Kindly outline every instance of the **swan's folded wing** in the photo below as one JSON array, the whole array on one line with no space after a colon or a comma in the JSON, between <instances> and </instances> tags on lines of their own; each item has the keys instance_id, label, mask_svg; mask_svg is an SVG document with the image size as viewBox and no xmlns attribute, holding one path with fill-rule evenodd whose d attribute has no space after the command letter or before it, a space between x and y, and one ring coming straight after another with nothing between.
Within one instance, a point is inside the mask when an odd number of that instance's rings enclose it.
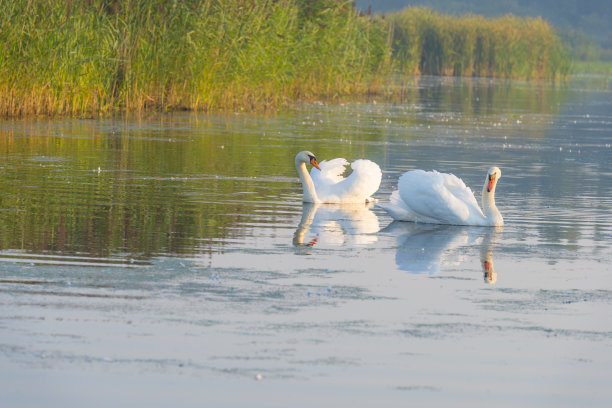
<instances>
[{"instance_id":1,"label":"swan's folded wing","mask_svg":"<svg viewBox=\"0 0 612 408\"><path fill-rule=\"evenodd\" d=\"M472 190L468 187L465 184L462 180L452 174L448 174L445 180L445 186L450 193L463 203L468 210L469 214L478 214L484 218L484 214L480 208ZM466 219L462 220L466 222Z\"/></svg>"},{"instance_id":2,"label":"swan's folded wing","mask_svg":"<svg viewBox=\"0 0 612 408\"><path fill-rule=\"evenodd\" d=\"M430 172L426 172L422 170L414 170L408 172L401 176L398 184L401 198L411 210L420 216L436 220L441 223L456 224L461 224L465 222L469 216L469 210L465 203L459 199L449 190L448 185L452 186L463 182L453 175L439 173L435 171Z\"/></svg>"}]
</instances>

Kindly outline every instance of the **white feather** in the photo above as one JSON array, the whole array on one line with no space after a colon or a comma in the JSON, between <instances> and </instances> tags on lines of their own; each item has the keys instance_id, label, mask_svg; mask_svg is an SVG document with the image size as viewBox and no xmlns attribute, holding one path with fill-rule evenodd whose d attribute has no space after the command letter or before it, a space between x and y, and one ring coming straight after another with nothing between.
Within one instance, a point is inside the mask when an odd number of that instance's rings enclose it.
<instances>
[{"instance_id":1,"label":"white feather","mask_svg":"<svg viewBox=\"0 0 612 408\"><path fill-rule=\"evenodd\" d=\"M465 225L503 225L503 219L496 208L494 200L494 188L490 192L486 190L488 177L483 188L483 207L485 211L481 210L471 189L460 179L452 174L440 173L436 171L413 170L403 174L398 181L398 190L391 194L389 206L379 206L384 209L396 220L427 223ZM490 168L489 175L495 173L495 183L502 174L497 168Z\"/></svg>"},{"instance_id":2,"label":"white feather","mask_svg":"<svg viewBox=\"0 0 612 408\"><path fill-rule=\"evenodd\" d=\"M307 152L306 157L302 151L296 158L296 167L300 176L305 189L304 197L314 202L327 203L357 203L369 201L376 201L371 197L378 189L382 179L382 172L379 166L374 162L362 159L354 161L351 165L352 172L345 178L343 175L349 162L343 158L339 158L328 161L319 162L320 170L313 168L309 175L305 170L305 166L312 154ZM309 178L312 182L314 188L309 188Z\"/></svg>"}]
</instances>

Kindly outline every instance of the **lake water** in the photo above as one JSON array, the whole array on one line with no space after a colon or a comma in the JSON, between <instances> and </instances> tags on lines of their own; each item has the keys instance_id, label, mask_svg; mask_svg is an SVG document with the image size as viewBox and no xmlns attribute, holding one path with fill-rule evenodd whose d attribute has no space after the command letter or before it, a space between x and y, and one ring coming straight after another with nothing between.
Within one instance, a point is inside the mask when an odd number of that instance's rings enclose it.
<instances>
[{"instance_id":1,"label":"lake water","mask_svg":"<svg viewBox=\"0 0 612 408\"><path fill-rule=\"evenodd\" d=\"M133 118L0 121L0 391L4 405L13 407L202 406L226 407L451 406L611 406L612 390L612 86L606 78L588 77L561 84L425 77L406 83L402 96L334 104L318 103L299 105L284 113L208 115L185 113ZM501 229L397 223L376 206L303 205L293 156L300 150L312 150L319 160L369 158L383 169L383 183L374 197L385 203L402 173L415 168L453 172L478 192L490 165L498 165L503 172L495 196L506 223Z\"/></svg>"}]
</instances>

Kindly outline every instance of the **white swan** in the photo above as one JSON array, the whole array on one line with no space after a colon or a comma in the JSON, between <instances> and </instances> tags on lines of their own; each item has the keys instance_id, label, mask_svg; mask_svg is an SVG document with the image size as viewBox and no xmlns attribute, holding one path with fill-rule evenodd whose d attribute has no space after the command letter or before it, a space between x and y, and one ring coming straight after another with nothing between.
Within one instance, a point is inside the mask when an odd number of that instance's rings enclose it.
<instances>
[{"instance_id":1,"label":"white swan","mask_svg":"<svg viewBox=\"0 0 612 408\"><path fill-rule=\"evenodd\" d=\"M349 164L345 159L339 158L318 163L313 153L306 151L302 151L295 156L295 165L303 187L303 201L314 203L360 203L375 201L371 196L378 190L382 177L382 171L376 163L368 160L356 160L350 165L353 171L346 179L341 175L345 170L345 166ZM306 171L306 162L314 166L310 174Z\"/></svg>"},{"instance_id":2,"label":"white swan","mask_svg":"<svg viewBox=\"0 0 612 408\"><path fill-rule=\"evenodd\" d=\"M488 170L482 192L482 211L479 207L471 189L467 187L462 180L451 174L440 173L436 171L427 172L422 170L415 170L404 173L398 181L398 189L391 194L389 206L378 205L384 209L396 220L426 223L483 226L503 226L503 218L495 204L495 191L497 182L501 176L500 168L493 167Z\"/></svg>"}]
</instances>

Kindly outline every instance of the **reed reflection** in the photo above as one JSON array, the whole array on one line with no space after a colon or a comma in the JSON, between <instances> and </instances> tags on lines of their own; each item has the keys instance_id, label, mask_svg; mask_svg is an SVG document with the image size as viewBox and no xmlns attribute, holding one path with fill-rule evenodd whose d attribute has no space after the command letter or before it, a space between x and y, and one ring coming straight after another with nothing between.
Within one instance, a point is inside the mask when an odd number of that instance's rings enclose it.
<instances>
[{"instance_id":1,"label":"reed reflection","mask_svg":"<svg viewBox=\"0 0 612 408\"><path fill-rule=\"evenodd\" d=\"M368 245L377 242L378 238L376 234L380 229L378 218L368 205L364 204L340 205L303 203L301 220L293 236L293 246L310 249L314 246L341 246Z\"/></svg>"}]
</instances>

